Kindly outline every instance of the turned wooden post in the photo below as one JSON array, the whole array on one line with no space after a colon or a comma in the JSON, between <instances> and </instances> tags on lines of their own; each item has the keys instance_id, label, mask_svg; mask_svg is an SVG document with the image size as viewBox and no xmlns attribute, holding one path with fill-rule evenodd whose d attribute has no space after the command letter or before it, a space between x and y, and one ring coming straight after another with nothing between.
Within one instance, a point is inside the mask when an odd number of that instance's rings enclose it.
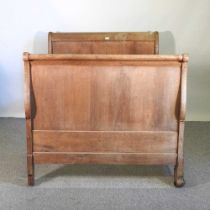
<instances>
[{"instance_id":1,"label":"turned wooden post","mask_svg":"<svg viewBox=\"0 0 210 210\"><path fill-rule=\"evenodd\" d=\"M183 61L181 69L181 84L180 89L181 87L180 106L179 121L178 136L177 155L177 159L174 172L174 183L176 187L181 187L185 184L184 177L184 157L183 153L184 133L184 127L186 111L186 99L187 79L187 67L188 57L187 55L183 55Z\"/></svg>"},{"instance_id":2,"label":"turned wooden post","mask_svg":"<svg viewBox=\"0 0 210 210\"><path fill-rule=\"evenodd\" d=\"M24 102L25 110L26 128L26 134L27 152L27 167L28 181L28 185L34 185L34 169L33 152L32 133L31 111L31 74L29 58L29 53L24 53L23 55L25 71L25 97Z\"/></svg>"}]
</instances>

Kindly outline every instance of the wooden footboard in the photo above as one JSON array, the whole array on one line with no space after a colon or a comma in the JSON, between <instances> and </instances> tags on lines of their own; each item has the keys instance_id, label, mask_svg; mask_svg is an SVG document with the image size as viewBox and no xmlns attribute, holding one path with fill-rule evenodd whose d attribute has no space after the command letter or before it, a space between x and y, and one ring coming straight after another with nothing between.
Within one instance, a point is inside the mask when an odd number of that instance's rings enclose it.
<instances>
[{"instance_id":1,"label":"wooden footboard","mask_svg":"<svg viewBox=\"0 0 210 210\"><path fill-rule=\"evenodd\" d=\"M25 70L25 104L27 139L28 174L29 184L33 184L34 168L34 163L57 163L74 164L78 163L129 164L153 165L158 164L171 164L175 166L175 184L179 186L183 185L183 138L186 100L186 74L188 57L180 55L176 56L144 55L80 55L76 54L44 55L32 55L25 52L24 56Z\"/></svg>"}]
</instances>

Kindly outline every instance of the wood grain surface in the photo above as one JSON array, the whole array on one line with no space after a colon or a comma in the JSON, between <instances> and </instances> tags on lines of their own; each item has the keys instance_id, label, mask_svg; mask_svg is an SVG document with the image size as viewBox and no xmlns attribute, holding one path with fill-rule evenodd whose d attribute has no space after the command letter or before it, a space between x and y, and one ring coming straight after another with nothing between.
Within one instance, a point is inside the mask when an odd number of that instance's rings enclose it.
<instances>
[{"instance_id":1,"label":"wood grain surface","mask_svg":"<svg viewBox=\"0 0 210 210\"><path fill-rule=\"evenodd\" d=\"M77 54L158 54L159 50L159 32L121 32L87 33L54 33L50 32L48 38L48 49L49 53L58 54L66 53Z\"/></svg>"},{"instance_id":2,"label":"wood grain surface","mask_svg":"<svg viewBox=\"0 0 210 210\"><path fill-rule=\"evenodd\" d=\"M112 55L108 54L88 55L69 54L31 55L25 52L24 56L25 68L25 101L27 140L28 175L29 185L33 185L34 171L34 163L68 163L72 164L79 163L128 164L171 164L175 166L174 180L176 187L184 186L184 157L183 150L184 124L186 109L186 89L188 56L184 55Z\"/></svg>"}]
</instances>

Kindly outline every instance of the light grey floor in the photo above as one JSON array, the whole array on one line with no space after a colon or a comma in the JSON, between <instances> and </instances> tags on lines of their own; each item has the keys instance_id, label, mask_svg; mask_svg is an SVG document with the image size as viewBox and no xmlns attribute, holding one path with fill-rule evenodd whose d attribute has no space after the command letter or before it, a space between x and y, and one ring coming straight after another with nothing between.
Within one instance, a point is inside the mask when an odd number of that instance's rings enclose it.
<instances>
[{"instance_id":1,"label":"light grey floor","mask_svg":"<svg viewBox=\"0 0 210 210\"><path fill-rule=\"evenodd\" d=\"M160 209L193 210L210 210L210 122L188 122L186 126L185 137L185 177L186 183L185 187L178 189L173 186L173 172L172 167L162 166L108 166L102 165L78 166L48 165L40 165L36 166L36 184L33 188L26 185L26 162L25 127L23 119L0 119L0 210L9 209L27 210L32 209L48 209L52 210L57 209L82 209L87 210L104 209L108 210L117 209L122 210L145 209L152 209L156 210Z\"/></svg>"}]
</instances>

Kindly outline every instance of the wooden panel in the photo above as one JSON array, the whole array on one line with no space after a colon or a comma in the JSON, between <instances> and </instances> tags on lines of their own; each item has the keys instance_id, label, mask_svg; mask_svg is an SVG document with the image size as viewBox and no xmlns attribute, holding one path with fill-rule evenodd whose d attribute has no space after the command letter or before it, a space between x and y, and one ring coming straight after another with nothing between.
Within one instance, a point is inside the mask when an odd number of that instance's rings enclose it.
<instances>
[{"instance_id":1,"label":"wooden panel","mask_svg":"<svg viewBox=\"0 0 210 210\"><path fill-rule=\"evenodd\" d=\"M63 42L53 42L53 52L57 54L67 53L84 54L154 54L154 42L150 41L139 42L127 41L120 42L112 41L106 42L108 41L102 41L98 42L88 41L75 42L71 41L72 42L65 41L61 41Z\"/></svg>"},{"instance_id":2,"label":"wooden panel","mask_svg":"<svg viewBox=\"0 0 210 210\"><path fill-rule=\"evenodd\" d=\"M125 61L83 61L49 61L35 61L31 62L33 93L35 101L34 108L33 124L35 130L60 130L99 130L127 130L134 131L138 130L153 131L177 131L177 124L179 108L180 66L180 62L146 61L136 61L132 63Z\"/></svg>"},{"instance_id":3,"label":"wooden panel","mask_svg":"<svg viewBox=\"0 0 210 210\"><path fill-rule=\"evenodd\" d=\"M126 152L137 153L135 152L144 153L176 153L177 143L177 132L130 132L129 131L123 132L102 132L93 132L81 131L77 132L55 131L33 131L33 135L34 151L37 152Z\"/></svg>"},{"instance_id":4,"label":"wooden panel","mask_svg":"<svg viewBox=\"0 0 210 210\"><path fill-rule=\"evenodd\" d=\"M94 164L127 164L148 165L154 165L175 164L177 155L172 153L167 154L143 154L133 153L135 154L124 153L118 154L120 153L111 153L113 154L105 153L47 153L35 152L34 155L34 159L35 163L44 164L48 163L61 164Z\"/></svg>"},{"instance_id":5,"label":"wooden panel","mask_svg":"<svg viewBox=\"0 0 210 210\"><path fill-rule=\"evenodd\" d=\"M159 46L159 37L158 32L141 32L127 33L123 32L119 33L113 33L110 32L106 33L49 33L49 53L59 54L60 53L68 53L91 54L158 54Z\"/></svg>"},{"instance_id":6,"label":"wooden panel","mask_svg":"<svg viewBox=\"0 0 210 210\"><path fill-rule=\"evenodd\" d=\"M68 41L72 40L77 41L85 41L83 40L90 41L105 41L103 40L110 41L150 41L157 40L159 35L157 31L155 32L98 32L86 33L82 33L58 32L52 33L54 32L49 32L49 40L54 41Z\"/></svg>"}]
</instances>

